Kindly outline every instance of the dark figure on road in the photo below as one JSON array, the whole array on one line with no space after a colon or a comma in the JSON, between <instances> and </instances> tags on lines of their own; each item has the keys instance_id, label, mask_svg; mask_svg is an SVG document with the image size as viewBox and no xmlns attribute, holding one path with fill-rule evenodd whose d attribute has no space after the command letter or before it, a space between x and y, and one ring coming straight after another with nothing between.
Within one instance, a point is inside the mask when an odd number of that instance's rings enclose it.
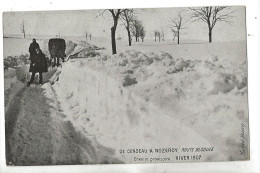
<instances>
[{"instance_id":1,"label":"dark figure on road","mask_svg":"<svg viewBox=\"0 0 260 173\"><path fill-rule=\"evenodd\" d=\"M54 60L54 64L52 65L53 67L57 66L57 68L60 64L60 63L59 59L61 58L64 63L64 59L66 56L65 52L66 48L66 43L64 39L60 38L53 38L51 39L50 39L48 44L50 56L52 61L53 58Z\"/></svg>"},{"instance_id":2,"label":"dark figure on road","mask_svg":"<svg viewBox=\"0 0 260 173\"><path fill-rule=\"evenodd\" d=\"M47 61L45 57L45 55L38 47L36 50L36 54L31 60L31 62L29 72L32 72L31 78L29 82L28 81L28 86L30 86L30 85L33 81L36 73L39 73L39 82L41 85L43 81L42 80L42 74L43 72L47 72L48 70Z\"/></svg>"},{"instance_id":3,"label":"dark figure on road","mask_svg":"<svg viewBox=\"0 0 260 173\"><path fill-rule=\"evenodd\" d=\"M33 59L33 58L36 54L36 49L39 49L39 44L37 43L35 38L33 38L33 42L31 43L29 48L30 58L29 57L30 60Z\"/></svg>"}]
</instances>

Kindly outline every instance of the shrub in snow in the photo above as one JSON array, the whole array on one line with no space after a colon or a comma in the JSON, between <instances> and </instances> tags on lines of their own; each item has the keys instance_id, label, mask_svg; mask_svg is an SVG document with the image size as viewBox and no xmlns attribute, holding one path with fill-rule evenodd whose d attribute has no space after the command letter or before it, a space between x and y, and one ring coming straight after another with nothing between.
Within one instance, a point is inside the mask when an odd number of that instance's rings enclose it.
<instances>
[{"instance_id":1,"label":"shrub in snow","mask_svg":"<svg viewBox=\"0 0 260 173\"><path fill-rule=\"evenodd\" d=\"M135 84L137 84L136 78L131 78L130 75L126 75L128 76L125 76L123 83L124 88L125 86L129 86Z\"/></svg>"}]
</instances>

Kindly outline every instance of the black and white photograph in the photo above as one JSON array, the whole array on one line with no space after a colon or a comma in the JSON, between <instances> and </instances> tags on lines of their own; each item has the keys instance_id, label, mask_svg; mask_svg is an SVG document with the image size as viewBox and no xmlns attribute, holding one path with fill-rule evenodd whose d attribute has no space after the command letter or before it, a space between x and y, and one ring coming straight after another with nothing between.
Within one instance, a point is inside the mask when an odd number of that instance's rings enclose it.
<instances>
[{"instance_id":1,"label":"black and white photograph","mask_svg":"<svg viewBox=\"0 0 260 173\"><path fill-rule=\"evenodd\" d=\"M44 11L7 11L3 13L3 51L5 134L5 157L7 166L72 165L107 164L153 164L168 163L246 161L250 160L249 112L248 107L248 72L246 18L246 6L192 6L190 7L140 8Z\"/></svg>"}]
</instances>

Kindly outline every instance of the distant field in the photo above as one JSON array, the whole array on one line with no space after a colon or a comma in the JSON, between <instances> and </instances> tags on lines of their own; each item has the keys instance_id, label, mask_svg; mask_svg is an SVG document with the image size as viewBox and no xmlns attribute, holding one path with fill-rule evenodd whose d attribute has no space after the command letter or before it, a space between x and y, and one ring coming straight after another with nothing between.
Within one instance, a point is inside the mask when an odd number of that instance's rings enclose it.
<instances>
[{"instance_id":1,"label":"distant field","mask_svg":"<svg viewBox=\"0 0 260 173\"><path fill-rule=\"evenodd\" d=\"M28 51L30 44L33 41L30 39L20 39L8 38L4 38L3 41L3 53L4 57L9 56L13 56L20 55L22 54L29 53ZM47 50L47 40L37 40L42 50Z\"/></svg>"}]
</instances>

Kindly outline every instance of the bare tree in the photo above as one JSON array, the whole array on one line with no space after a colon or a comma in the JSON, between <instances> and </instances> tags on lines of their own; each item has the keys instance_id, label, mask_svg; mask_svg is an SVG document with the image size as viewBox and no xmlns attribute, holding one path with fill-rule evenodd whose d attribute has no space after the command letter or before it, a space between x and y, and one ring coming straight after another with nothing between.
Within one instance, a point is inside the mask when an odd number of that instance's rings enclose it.
<instances>
[{"instance_id":1,"label":"bare tree","mask_svg":"<svg viewBox=\"0 0 260 173\"><path fill-rule=\"evenodd\" d=\"M136 19L134 19L134 21L132 23L131 27L131 31L133 35L136 39L136 43L137 42L139 41L141 26L142 28L142 22Z\"/></svg>"},{"instance_id":2,"label":"bare tree","mask_svg":"<svg viewBox=\"0 0 260 173\"><path fill-rule=\"evenodd\" d=\"M86 31L85 33L86 41L88 37L88 33Z\"/></svg>"},{"instance_id":3,"label":"bare tree","mask_svg":"<svg viewBox=\"0 0 260 173\"><path fill-rule=\"evenodd\" d=\"M142 40L142 42L144 42L144 38L146 33L143 26L141 24L140 31L140 36Z\"/></svg>"},{"instance_id":4,"label":"bare tree","mask_svg":"<svg viewBox=\"0 0 260 173\"><path fill-rule=\"evenodd\" d=\"M192 18L194 18L193 22L194 21L200 21L205 22L208 26L209 34L208 32L209 38L209 42L212 42L212 31L217 22L222 22L231 23L230 18L234 16L230 15L235 11L230 11L224 10L228 7L224 6L218 6L216 7L211 7L193 8L189 8L192 12L193 10Z\"/></svg>"},{"instance_id":5,"label":"bare tree","mask_svg":"<svg viewBox=\"0 0 260 173\"><path fill-rule=\"evenodd\" d=\"M92 37L91 32L89 35L89 36L91 42Z\"/></svg>"},{"instance_id":6,"label":"bare tree","mask_svg":"<svg viewBox=\"0 0 260 173\"><path fill-rule=\"evenodd\" d=\"M117 53L116 48L116 31L119 19L121 14L126 10L128 9L105 9L107 10L102 10L98 16L102 15L103 17L103 14L107 11L109 11L112 16L113 20L113 24L111 28L111 34L112 50L112 54L116 54Z\"/></svg>"},{"instance_id":7,"label":"bare tree","mask_svg":"<svg viewBox=\"0 0 260 173\"><path fill-rule=\"evenodd\" d=\"M153 32L155 37L155 43L157 39L157 36L159 41L161 40L161 34L158 30L154 30Z\"/></svg>"},{"instance_id":8,"label":"bare tree","mask_svg":"<svg viewBox=\"0 0 260 173\"><path fill-rule=\"evenodd\" d=\"M161 34L158 30L157 32L157 36L159 40L160 43L161 40Z\"/></svg>"},{"instance_id":9,"label":"bare tree","mask_svg":"<svg viewBox=\"0 0 260 173\"><path fill-rule=\"evenodd\" d=\"M164 41L164 31L165 30L161 29L161 33L162 41Z\"/></svg>"},{"instance_id":10,"label":"bare tree","mask_svg":"<svg viewBox=\"0 0 260 173\"><path fill-rule=\"evenodd\" d=\"M183 28L184 23L185 25L184 18L180 12L179 11L178 16L177 18L172 18L170 19L171 23L170 26L171 32L172 32L174 36L173 40L174 42L176 36L178 39L177 43L178 43L179 45L180 41L181 30L185 28Z\"/></svg>"},{"instance_id":11,"label":"bare tree","mask_svg":"<svg viewBox=\"0 0 260 173\"><path fill-rule=\"evenodd\" d=\"M155 30L153 31L155 40L156 43L157 34L157 31Z\"/></svg>"},{"instance_id":12,"label":"bare tree","mask_svg":"<svg viewBox=\"0 0 260 173\"><path fill-rule=\"evenodd\" d=\"M131 46L131 40L132 42L131 36L130 27L132 24L134 20L134 16L133 9L127 9L123 11L121 15L121 19L123 20L123 24L125 27L127 31L128 37L129 46Z\"/></svg>"},{"instance_id":13,"label":"bare tree","mask_svg":"<svg viewBox=\"0 0 260 173\"><path fill-rule=\"evenodd\" d=\"M24 20L21 25L21 32L23 33L24 39L25 37L25 27Z\"/></svg>"}]
</instances>

